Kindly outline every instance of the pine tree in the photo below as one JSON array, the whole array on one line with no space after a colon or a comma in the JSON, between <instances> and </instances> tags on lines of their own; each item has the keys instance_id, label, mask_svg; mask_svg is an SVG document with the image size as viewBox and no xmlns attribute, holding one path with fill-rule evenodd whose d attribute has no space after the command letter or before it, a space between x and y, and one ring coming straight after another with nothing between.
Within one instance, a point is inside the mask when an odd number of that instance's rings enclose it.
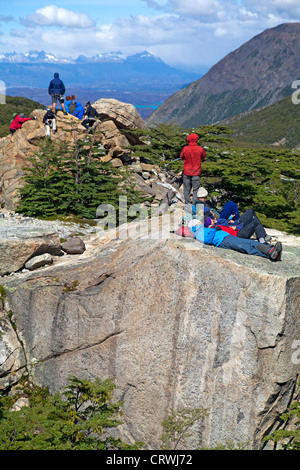
<instances>
[{"instance_id":1,"label":"pine tree","mask_svg":"<svg viewBox=\"0 0 300 470\"><path fill-rule=\"evenodd\" d=\"M128 204L140 203L144 200L135 189L128 171L115 168L108 162L102 162L100 157L105 154L101 145L95 145L95 140L89 143L77 140L77 134L72 142L68 145L49 141L43 144L37 153L30 158L30 167L26 168L25 185L19 190L21 198L17 210L24 215L45 218L60 216L75 216L83 218L95 218L97 206L106 203L113 205L117 210L120 195L127 195Z\"/></svg>"}]
</instances>

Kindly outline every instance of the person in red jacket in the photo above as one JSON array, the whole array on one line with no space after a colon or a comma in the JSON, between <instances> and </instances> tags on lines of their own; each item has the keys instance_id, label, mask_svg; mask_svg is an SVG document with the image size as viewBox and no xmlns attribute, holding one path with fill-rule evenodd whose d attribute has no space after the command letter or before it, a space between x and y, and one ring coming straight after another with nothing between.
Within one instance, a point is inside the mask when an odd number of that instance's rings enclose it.
<instances>
[{"instance_id":1,"label":"person in red jacket","mask_svg":"<svg viewBox=\"0 0 300 470\"><path fill-rule=\"evenodd\" d=\"M197 193L200 186L201 162L205 160L206 156L206 152L202 147L198 145L198 135L192 132L187 138L188 145L184 146L179 157L184 161L183 174L184 198L186 204L195 204L197 200ZM190 197L192 188L193 190L192 203Z\"/></svg>"},{"instance_id":2,"label":"person in red jacket","mask_svg":"<svg viewBox=\"0 0 300 470\"><path fill-rule=\"evenodd\" d=\"M12 134L18 130L19 129L21 129L22 124L27 121L30 120L34 119L36 118L28 117L30 118L25 118L23 113L20 113L20 115L16 115L10 125L10 131Z\"/></svg>"}]
</instances>

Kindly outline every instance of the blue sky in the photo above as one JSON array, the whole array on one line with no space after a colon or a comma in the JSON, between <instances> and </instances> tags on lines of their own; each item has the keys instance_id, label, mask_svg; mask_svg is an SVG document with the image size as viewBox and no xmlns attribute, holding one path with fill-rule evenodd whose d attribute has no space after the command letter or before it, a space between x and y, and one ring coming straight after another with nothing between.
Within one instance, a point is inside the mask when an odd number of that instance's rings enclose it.
<instances>
[{"instance_id":1,"label":"blue sky","mask_svg":"<svg viewBox=\"0 0 300 470\"><path fill-rule=\"evenodd\" d=\"M179 68L200 71L213 65L227 54L266 29L288 22L300 22L300 0L131 0L127 1L117 0L66 0L58 2L54 0L10 0L2 1L0 11L0 52L26 52L30 50L42 50L64 57L76 57L81 54L91 57L101 52L120 51L126 54L133 54L147 49L169 64Z\"/></svg>"}]
</instances>

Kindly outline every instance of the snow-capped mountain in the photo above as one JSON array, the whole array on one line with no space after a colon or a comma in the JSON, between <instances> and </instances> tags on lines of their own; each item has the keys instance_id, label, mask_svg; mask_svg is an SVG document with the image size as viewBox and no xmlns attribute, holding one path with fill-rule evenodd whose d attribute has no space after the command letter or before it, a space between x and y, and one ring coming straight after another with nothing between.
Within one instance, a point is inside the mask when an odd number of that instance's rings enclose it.
<instances>
[{"instance_id":1,"label":"snow-capped mountain","mask_svg":"<svg viewBox=\"0 0 300 470\"><path fill-rule=\"evenodd\" d=\"M112 63L123 62L127 60L153 60L160 61L162 60L155 56L150 51L146 51L130 56L126 55L120 51L115 51L99 53L94 56L89 58L84 55L79 55L76 59L72 58L57 57L56 55L42 51L32 50L26 53L18 53L14 52L8 53L0 53L0 63L27 63L31 64L44 63L68 64L85 63L114 62Z\"/></svg>"},{"instance_id":2,"label":"snow-capped mountain","mask_svg":"<svg viewBox=\"0 0 300 470\"><path fill-rule=\"evenodd\" d=\"M82 55L76 58L61 58L54 54L41 51L32 50L26 53L20 54L15 52L9 53L0 53L0 80L4 81L7 87L18 87L22 86L39 87L50 79L54 72L58 72L69 87L88 87L110 89L138 89L143 88L147 89L160 88L167 89L171 91L179 89L183 86L190 83L200 77L195 74L176 70L148 51L144 51L128 56L119 51L101 52L90 58Z\"/></svg>"},{"instance_id":3,"label":"snow-capped mountain","mask_svg":"<svg viewBox=\"0 0 300 470\"><path fill-rule=\"evenodd\" d=\"M67 95L73 95L84 100L95 100L101 97L110 97L131 103L137 106L148 106L148 111L162 102L169 96L200 77L195 74L177 70L170 66L147 50L139 53L127 56L120 51L100 52L92 57L80 55L75 59L58 57L54 54L41 51L32 50L23 54L14 52L0 54L0 80L5 83L7 96L24 96L47 105L49 104L48 86L55 73L59 74L65 85Z\"/></svg>"},{"instance_id":4,"label":"snow-capped mountain","mask_svg":"<svg viewBox=\"0 0 300 470\"><path fill-rule=\"evenodd\" d=\"M10 53L0 53L0 62L3 63L62 63L60 64L67 63L71 63L75 62L71 59L61 58L56 57L54 54L43 52L45 51L38 51L32 50L26 53L18 53L14 52Z\"/></svg>"}]
</instances>

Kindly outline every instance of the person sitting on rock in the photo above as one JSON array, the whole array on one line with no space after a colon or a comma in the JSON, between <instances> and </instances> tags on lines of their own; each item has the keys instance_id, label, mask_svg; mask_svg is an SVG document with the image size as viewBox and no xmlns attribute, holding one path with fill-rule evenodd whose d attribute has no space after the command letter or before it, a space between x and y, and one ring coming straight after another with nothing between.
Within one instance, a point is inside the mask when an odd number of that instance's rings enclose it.
<instances>
[{"instance_id":1,"label":"person sitting on rock","mask_svg":"<svg viewBox=\"0 0 300 470\"><path fill-rule=\"evenodd\" d=\"M85 110L84 115L88 117L82 121L81 125L87 129L89 134L92 133L92 127L96 121L95 117L96 118L100 119L100 116L96 109L92 107L90 102L87 102L85 106Z\"/></svg>"},{"instance_id":2,"label":"person sitting on rock","mask_svg":"<svg viewBox=\"0 0 300 470\"><path fill-rule=\"evenodd\" d=\"M277 242L275 245L260 243L259 241L249 238L241 238L237 237L217 228L211 228L203 226L203 224L198 219L190 228L193 233L195 238L205 244L232 250L251 255L259 256L270 259L272 261L277 261L281 260L282 252L282 246L281 242Z\"/></svg>"},{"instance_id":3,"label":"person sitting on rock","mask_svg":"<svg viewBox=\"0 0 300 470\"><path fill-rule=\"evenodd\" d=\"M56 122L56 118L54 113L52 109L51 108L47 108L47 112L45 114L43 118L43 122L45 126L46 132L46 136L49 137L50 137L50 130L52 127L52 131L54 135L55 134L57 129Z\"/></svg>"},{"instance_id":4,"label":"person sitting on rock","mask_svg":"<svg viewBox=\"0 0 300 470\"><path fill-rule=\"evenodd\" d=\"M79 101L75 102L75 108L71 115L73 115L79 119L82 119L84 115L85 110Z\"/></svg>"},{"instance_id":5,"label":"person sitting on rock","mask_svg":"<svg viewBox=\"0 0 300 470\"><path fill-rule=\"evenodd\" d=\"M36 119L36 117L30 117L26 118L24 115L24 113L20 113L19 115L17 114L13 120L10 125L10 131L12 134L16 132L19 129L21 129L23 123L30 120Z\"/></svg>"}]
</instances>

